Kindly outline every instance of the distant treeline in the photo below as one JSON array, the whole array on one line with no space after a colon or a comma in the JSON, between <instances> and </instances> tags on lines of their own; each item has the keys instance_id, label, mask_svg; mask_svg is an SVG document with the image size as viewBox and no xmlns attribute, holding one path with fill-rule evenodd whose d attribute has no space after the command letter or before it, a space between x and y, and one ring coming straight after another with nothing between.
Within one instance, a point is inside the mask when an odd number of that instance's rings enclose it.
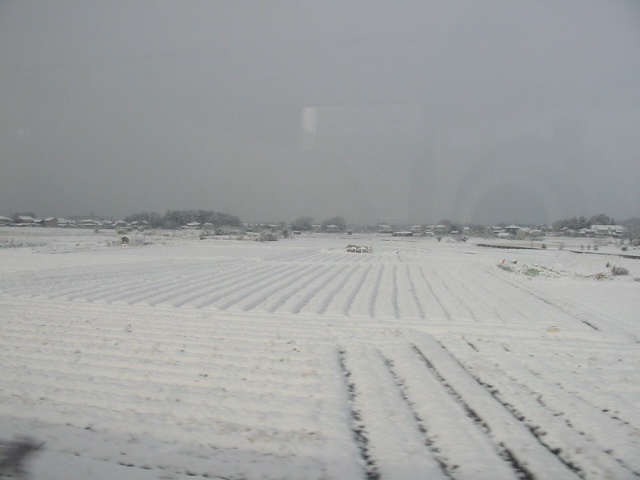
<instances>
[{"instance_id":1,"label":"distant treeline","mask_svg":"<svg viewBox=\"0 0 640 480\"><path fill-rule=\"evenodd\" d=\"M182 211L174 210L169 210L162 216L155 212L142 212L133 214L126 217L125 221L130 222L139 221L146 221L152 228L178 228L193 222L204 223L211 223L216 227L225 226L242 227L242 222L237 216L219 212L202 210L186 210Z\"/></svg>"},{"instance_id":2,"label":"distant treeline","mask_svg":"<svg viewBox=\"0 0 640 480\"><path fill-rule=\"evenodd\" d=\"M592 225L616 225L615 219L604 214L599 214L593 216L588 219L583 216L559 220L553 223L553 229L559 231L566 228L574 230L588 229Z\"/></svg>"}]
</instances>

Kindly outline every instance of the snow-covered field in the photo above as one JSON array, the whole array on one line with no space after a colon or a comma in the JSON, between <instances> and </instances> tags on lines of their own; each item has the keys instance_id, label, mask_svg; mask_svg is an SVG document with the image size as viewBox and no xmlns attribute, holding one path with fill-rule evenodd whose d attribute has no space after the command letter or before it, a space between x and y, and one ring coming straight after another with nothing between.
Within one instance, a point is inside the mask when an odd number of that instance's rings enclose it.
<instances>
[{"instance_id":1,"label":"snow-covered field","mask_svg":"<svg viewBox=\"0 0 640 480\"><path fill-rule=\"evenodd\" d=\"M264 243L226 239L199 240L195 232L159 232L134 235L133 245L118 245L114 232L0 228L0 289L0 439L7 441L26 435L42 446L27 463L31 479L375 479L623 479L640 477L640 315L640 260L619 257L619 245L579 254L580 241L567 241L564 249L508 250L480 247L474 238L465 244L426 238L401 239L374 235L310 236ZM373 246L373 254L346 253L349 243ZM611 276L607 265L628 268L630 275Z\"/></svg>"}]
</instances>

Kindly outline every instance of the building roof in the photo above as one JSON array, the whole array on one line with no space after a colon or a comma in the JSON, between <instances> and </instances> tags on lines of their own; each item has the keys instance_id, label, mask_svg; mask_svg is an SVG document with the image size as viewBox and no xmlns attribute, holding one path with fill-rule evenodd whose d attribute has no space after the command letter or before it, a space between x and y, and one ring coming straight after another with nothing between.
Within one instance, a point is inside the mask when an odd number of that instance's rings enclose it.
<instances>
[{"instance_id":1,"label":"building roof","mask_svg":"<svg viewBox=\"0 0 640 480\"><path fill-rule=\"evenodd\" d=\"M600 231L621 231L625 229L625 227L621 225L591 225L591 229L593 230Z\"/></svg>"}]
</instances>

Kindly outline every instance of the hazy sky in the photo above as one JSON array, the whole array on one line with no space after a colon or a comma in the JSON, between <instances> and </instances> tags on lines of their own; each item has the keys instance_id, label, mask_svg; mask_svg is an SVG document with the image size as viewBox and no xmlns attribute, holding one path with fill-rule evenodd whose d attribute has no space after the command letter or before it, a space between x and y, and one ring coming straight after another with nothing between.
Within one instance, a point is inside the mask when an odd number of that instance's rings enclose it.
<instances>
[{"instance_id":1,"label":"hazy sky","mask_svg":"<svg viewBox=\"0 0 640 480\"><path fill-rule=\"evenodd\" d=\"M352 222L435 222L443 218L475 222L548 222L568 216L606 213L620 219L640 215L640 3L635 0L427 1L145 1L5 1L0 2L0 216L32 210L40 217L99 214L122 217L132 212L195 208L231 212L246 221L280 221L310 215L318 221L338 214Z\"/></svg>"}]
</instances>

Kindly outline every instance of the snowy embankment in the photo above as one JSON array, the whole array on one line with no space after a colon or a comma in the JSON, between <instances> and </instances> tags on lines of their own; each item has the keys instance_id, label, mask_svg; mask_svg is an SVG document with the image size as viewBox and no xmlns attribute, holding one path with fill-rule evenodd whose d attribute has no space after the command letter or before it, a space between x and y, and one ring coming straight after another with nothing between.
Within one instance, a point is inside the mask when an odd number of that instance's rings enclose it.
<instances>
[{"instance_id":1,"label":"snowy embankment","mask_svg":"<svg viewBox=\"0 0 640 480\"><path fill-rule=\"evenodd\" d=\"M582 255L565 250L500 250L429 239L393 239L376 236L308 237L264 243L147 234L139 246L118 246L108 234L21 230L12 247L0 249L0 440L9 441L23 434L42 446L27 463L33 479L228 479L396 479L637 478L640 474L640 322L640 261L602 255ZM612 262L629 270L630 275L596 279ZM344 250L352 242L373 246L373 253L355 254Z\"/></svg>"}]
</instances>

